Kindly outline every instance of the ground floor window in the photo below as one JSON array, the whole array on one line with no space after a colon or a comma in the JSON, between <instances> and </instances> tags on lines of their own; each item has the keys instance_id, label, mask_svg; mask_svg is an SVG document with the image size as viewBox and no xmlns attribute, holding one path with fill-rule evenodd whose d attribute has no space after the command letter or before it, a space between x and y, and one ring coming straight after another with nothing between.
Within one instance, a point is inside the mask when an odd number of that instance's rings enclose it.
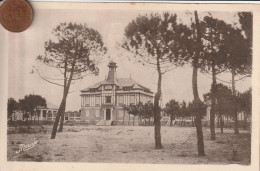
<instances>
[{"instance_id":1,"label":"ground floor window","mask_svg":"<svg viewBox=\"0 0 260 171\"><path fill-rule=\"evenodd\" d=\"M46 117L46 110L41 111L43 112L43 117Z\"/></svg>"},{"instance_id":2,"label":"ground floor window","mask_svg":"<svg viewBox=\"0 0 260 171\"><path fill-rule=\"evenodd\" d=\"M95 109L95 117L100 117L100 113L98 112L100 112L98 108L96 111Z\"/></svg>"},{"instance_id":3,"label":"ground floor window","mask_svg":"<svg viewBox=\"0 0 260 171\"><path fill-rule=\"evenodd\" d=\"M86 117L89 117L89 110L86 110Z\"/></svg>"},{"instance_id":4,"label":"ground floor window","mask_svg":"<svg viewBox=\"0 0 260 171\"><path fill-rule=\"evenodd\" d=\"M123 117L124 115L124 111L123 110L119 110L119 117Z\"/></svg>"}]
</instances>

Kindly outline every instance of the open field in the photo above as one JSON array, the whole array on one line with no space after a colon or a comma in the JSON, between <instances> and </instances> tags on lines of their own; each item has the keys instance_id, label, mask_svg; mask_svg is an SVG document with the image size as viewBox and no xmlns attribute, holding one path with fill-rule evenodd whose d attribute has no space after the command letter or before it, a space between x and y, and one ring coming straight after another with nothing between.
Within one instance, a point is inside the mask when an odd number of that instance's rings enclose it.
<instances>
[{"instance_id":1,"label":"open field","mask_svg":"<svg viewBox=\"0 0 260 171\"><path fill-rule=\"evenodd\" d=\"M234 135L232 130L224 130L224 134L221 134L217 128L216 141L211 141L209 129L204 128L204 139L206 156L202 157L197 157L196 136L196 132L195 128L173 127L162 127L161 133L162 135L162 141L164 148L159 150L154 148L154 127L126 126L64 126L64 132L57 134L56 139L50 139L51 126L45 126L45 131L33 134L8 134L8 161L35 161L72 162L95 162L114 163L148 163L201 164L228 164L233 163L246 165L250 164L250 133L241 131L239 135ZM33 148L27 151L23 151L17 154L14 152L19 149L19 144L28 144L33 142L36 137L39 143Z\"/></svg>"}]
</instances>

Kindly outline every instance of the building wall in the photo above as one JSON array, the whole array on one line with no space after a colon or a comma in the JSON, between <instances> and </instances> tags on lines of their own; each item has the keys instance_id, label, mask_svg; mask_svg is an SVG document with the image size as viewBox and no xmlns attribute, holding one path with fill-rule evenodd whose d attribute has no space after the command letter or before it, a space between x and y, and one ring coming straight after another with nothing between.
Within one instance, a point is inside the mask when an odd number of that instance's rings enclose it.
<instances>
[{"instance_id":1,"label":"building wall","mask_svg":"<svg viewBox=\"0 0 260 171\"><path fill-rule=\"evenodd\" d=\"M96 93L90 94L92 93L82 94L81 97L81 107L99 107L103 105L103 104L107 104L106 99L107 96L111 96L111 102L108 104L111 104L114 106L123 105L138 104L139 101L145 103L146 103L153 100L153 97L150 95L146 94L142 92L137 92L139 91L134 92L128 91L130 92L125 92L105 91L105 90L100 93Z\"/></svg>"},{"instance_id":2,"label":"building wall","mask_svg":"<svg viewBox=\"0 0 260 171\"><path fill-rule=\"evenodd\" d=\"M106 109L111 109L111 119L117 123L117 121L122 123L122 124L128 121L129 121L129 116L126 111L123 110L122 106L124 105L137 104L140 102L146 103L153 100L153 96L151 94L144 92L140 90L116 90L116 86L114 85L102 85L96 92L92 92L82 93L81 96L81 119L82 121L86 121L93 124L106 119ZM111 97L110 101L108 104L107 96ZM130 116L130 120L133 119L133 116Z\"/></svg>"}]
</instances>

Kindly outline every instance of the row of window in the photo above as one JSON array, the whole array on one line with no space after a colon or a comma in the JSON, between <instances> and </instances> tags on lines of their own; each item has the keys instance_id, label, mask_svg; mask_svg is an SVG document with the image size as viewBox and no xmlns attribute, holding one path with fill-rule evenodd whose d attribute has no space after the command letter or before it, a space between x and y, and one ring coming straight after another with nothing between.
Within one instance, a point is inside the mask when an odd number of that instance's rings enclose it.
<instances>
[{"instance_id":1,"label":"row of window","mask_svg":"<svg viewBox=\"0 0 260 171\"><path fill-rule=\"evenodd\" d=\"M104 90L113 90L114 89L112 85L106 85L105 87L104 85ZM125 91L131 91L132 90L132 86L128 86L130 87L123 87L122 90ZM101 87L100 86L97 90L97 88L93 88L88 91L93 92L101 91ZM146 89L144 89L144 91L150 93L150 91ZM118 89L119 89L119 87L115 88Z\"/></svg>"},{"instance_id":2,"label":"row of window","mask_svg":"<svg viewBox=\"0 0 260 171\"><path fill-rule=\"evenodd\" d=\"M123 104L124 102L124 95L119 95L117 96L118 104ZM105 103L107 104L111 104L112 102L112 96L105 96ZM130 105L132 102L134 105L135 101L135 95L129 95L129 101ZM95 97L95 104L100 104L100 99L101 99L100 95L96 96ZM84 99L84 103L87 104L85 105L90 104L90 97L83 97Z\"/></svg>"},{"instance_id":3,"label":"row of window","mask_svg":"<svg viewBox=\"0 0 260 171\"><path fill-rule=\"evenodd\" d=\"M42 110L42 117L45 117L43 118L48 117L56 117L57 113L57 111L46 110ZM41 112L41 110L38 110L37 113L39 116ZM53 111L53 115L52 113Z\"/></svg>"},{"instance_id":4,"label":"row of window","mask_svg":"<svg viewBox=\"0 0 260 171\"><path fill-rule=\"evenodd\" d=\"M73 113L65 113L65 116L70 117L80 117L80 112L77 112Z\"/></svg>"},{"instance_id":5,"label":"row of window","mask_svg":"<svg viewBox=\"0 0 260 171\"><path fill-rule=\"evenodd\" d=\"M123 110L119 110L118 113L118 117L124 117L124 111ZM98 109L96 110L95 111L95 117L100 117L100 110ZM90 110L86 110L85 113L86 111L86 117L89 117L90 115Z\"/></svg>"}]
</instances>

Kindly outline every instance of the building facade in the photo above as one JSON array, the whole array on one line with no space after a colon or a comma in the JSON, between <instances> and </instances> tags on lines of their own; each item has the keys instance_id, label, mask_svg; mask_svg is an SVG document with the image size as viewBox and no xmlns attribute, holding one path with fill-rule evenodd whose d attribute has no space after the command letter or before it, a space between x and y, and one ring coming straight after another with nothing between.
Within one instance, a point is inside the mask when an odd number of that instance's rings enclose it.
<instances>
[{"instance_id":1,"label":"building facade","mask_svg":"<svg viewBox=\"0 0 260 171\"><path fill-rule=\"evenodd\" d=\"M46 107L39 107L37 110L37 116L34 117L38 117L39 115L39 120L50 121L54 121L57 115L58 110L58 106L55 105L47 101L46 102Z\"/></svg>"},{"instance_id":2,"label":"building facade","mask_svg":"<svg viewBox=\"0 0 260 171\"><path fill-rule=\"evenodd\" d=\"M134 118L130 115L123 109L123 105L137 104L141 102L145 103L149 101L153 101L153 92L148 88L140 84L131 78L117 78L117 72L116 74L117 67L115 62L110 62L108 66L109 69L108 76L106 79L83 90L81 90L81 119L90 123L95 124L102 121L106 124L104 121L109 121L114 124L118 125L122 125L133 124L130 122L134 122Z\"/></svg>"},{"instance_id":3,"label":"building facade","mask_svg":"<svg viewBox=\"0 0 260 171\"><path fill-rule=\"evenodd\" d=\"M80 111L67 111L69 112L65 112L65 118L64 116L65 121L80 121L81 119L81 115Z\"/></svg>"}]
</instances>

